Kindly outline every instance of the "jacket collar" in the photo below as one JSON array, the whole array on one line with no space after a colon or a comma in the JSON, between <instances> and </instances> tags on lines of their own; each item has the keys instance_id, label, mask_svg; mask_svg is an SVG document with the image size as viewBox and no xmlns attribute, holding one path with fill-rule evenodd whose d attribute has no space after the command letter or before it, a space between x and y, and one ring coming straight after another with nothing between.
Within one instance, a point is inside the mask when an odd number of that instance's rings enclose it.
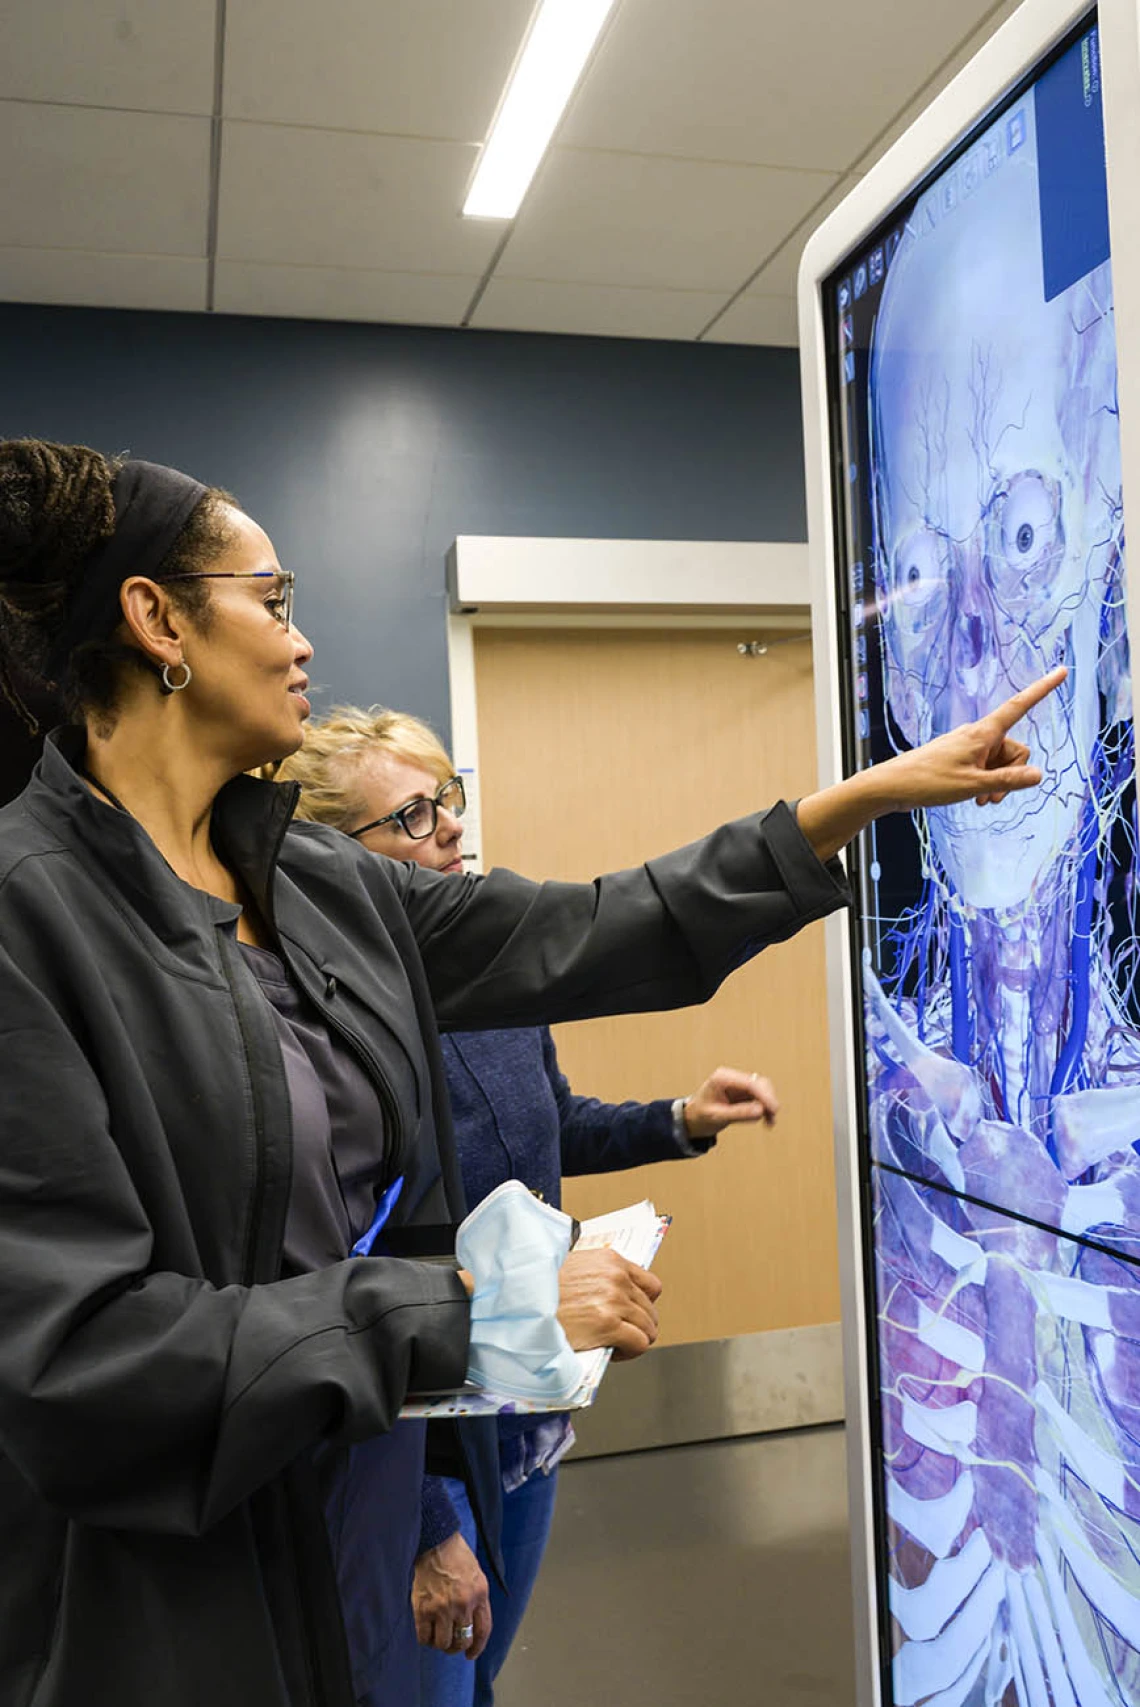
<instances>
[{"instance_id":1,"label":"jacket collar","mask_svg":"<svg viewBox=\"0 0 1140 1707\"><path fill-rule=\"evenodd\" d=\"M65 726L49 735L23 800L29 811L71 844L77 843L101 869L109 886L128 895L132 904L167 942L185 932L196 935L206 923L236 919L239 909L182 881L168 864L144 829L130 814L114 808L90 791L78 773L87 742L83 729ZM272 918L273 882L280 849L300 792L298 784L276 784L239 774L223 786L214 801L211 832L220 855L236 871L267 918Z\"/></svg>"}]
</instances>

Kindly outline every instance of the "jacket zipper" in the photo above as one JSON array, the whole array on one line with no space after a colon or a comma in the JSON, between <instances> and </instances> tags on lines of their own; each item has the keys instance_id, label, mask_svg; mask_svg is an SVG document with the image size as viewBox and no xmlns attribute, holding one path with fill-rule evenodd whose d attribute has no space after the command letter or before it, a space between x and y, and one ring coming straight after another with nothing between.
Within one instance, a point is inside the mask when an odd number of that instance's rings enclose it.
<instances>
[{"instance_id":1,"label":"jacket zipper","mask_svg":"<svg viewBox=\"0 0 1140 1707\"><path fill-rule=\"evenodd\" d=\"M386 1132L391 1134L391 1155L387 1158L389 1179L394 1178L402 1161L406 1135L402 1118L389 1080L381 1064L365 1044L334 1016L325 1004L310 998L322 1018L355 1055L377 1093L380 1102Z\"/></svg>"}]
</instances>

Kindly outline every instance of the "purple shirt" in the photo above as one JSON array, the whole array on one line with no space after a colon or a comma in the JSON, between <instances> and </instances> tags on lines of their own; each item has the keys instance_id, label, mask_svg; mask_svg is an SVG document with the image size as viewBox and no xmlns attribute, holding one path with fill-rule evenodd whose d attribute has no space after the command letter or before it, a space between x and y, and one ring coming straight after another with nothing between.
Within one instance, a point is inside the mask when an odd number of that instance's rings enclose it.
<instances>
[{"instance_id":1,"label":"purple shirt","mask_svg":"<svg viewBox=\"0 0 1140 1707\"><path fill-rule=\"evenodd\" d=\"M385 1132L383 1110L375 1088L350 1045L332 1032L293 984L281 959L269 950L241 943L242 954L274 1011L293 1114L293 1180L285 1233L283 1275L308 1272L344 1259L372 1220L377 1196L389 1183L390 1135ZM407 1096L414 1107L414 1086L392 1085L397 1105Z\"/></svg>"}]
</instances>

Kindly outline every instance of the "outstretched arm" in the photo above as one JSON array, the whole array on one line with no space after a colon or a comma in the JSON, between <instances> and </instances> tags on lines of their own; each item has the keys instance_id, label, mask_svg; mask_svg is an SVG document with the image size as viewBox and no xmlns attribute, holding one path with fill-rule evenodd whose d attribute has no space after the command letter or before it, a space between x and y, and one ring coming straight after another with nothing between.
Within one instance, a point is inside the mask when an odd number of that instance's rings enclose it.
<instances>
[{"instance_id":1,"label":"outstretched arm","mask_svg":"<svg viewBox=\"0 0 1140 1707\"><path fill-rule=\"evenodd\" d=\"M606 1014L670 1009L706 1000L729 973L768 944L782 941L849 900L843 872L831 857L873 819L891 812L976 798L981 805L1041 782L1041 772L1028 764L1029 749L1009 734L1015 724L1061 682L1066 672L1058 668L985 717L801 801L794 814L785 805L722 827L700 841L631 870L598 878L593 884L531 883L506 871L459 878L360 854L359 878L367 885L396 894L420 950L438 1019L445 1030L543 1024Z\"/></svg>"}]
</instances>

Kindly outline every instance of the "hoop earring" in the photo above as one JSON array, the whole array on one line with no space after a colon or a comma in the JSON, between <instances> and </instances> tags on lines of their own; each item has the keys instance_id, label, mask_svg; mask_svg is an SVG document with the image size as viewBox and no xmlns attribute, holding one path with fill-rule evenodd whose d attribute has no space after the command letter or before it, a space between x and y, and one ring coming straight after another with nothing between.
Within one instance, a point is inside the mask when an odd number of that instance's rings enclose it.
<instances>
[{"instance_id":1,"label":"hoop earring","mask_svg":"<svg viewBox=\"0 0 1140 1707\"><path fill-rule=\"evenodd\" d=\"M184 678L176 683L170 679L171 665L166 663L162 669L161 674L163 690L168 694L180 692L188 687L193 678L191 669L188 663L184 659L176 663L172 668L181 668L184 672Z\"/></svg>"}]
</instances>

